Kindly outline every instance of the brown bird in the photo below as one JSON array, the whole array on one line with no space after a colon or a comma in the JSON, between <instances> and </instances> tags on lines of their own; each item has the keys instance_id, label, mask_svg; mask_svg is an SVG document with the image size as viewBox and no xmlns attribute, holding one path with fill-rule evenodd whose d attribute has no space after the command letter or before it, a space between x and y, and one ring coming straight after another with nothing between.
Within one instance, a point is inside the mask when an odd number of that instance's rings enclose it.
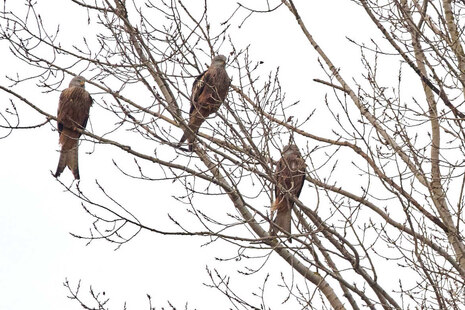
<instances>
[{"instance_id":1,"label":"brown bird","mask_svg":"<svg viewBox=\"0 0 465 310\"><path fill-rule=\"evenodd\" d=\"M55 175L56 178L63 172L66 166L71 170L76 180L80 178L78 166L78 140L81 134L76 131L76 127L82 129L86 127L89 115L89 111L93 100L89 93L85 89L85 79L80 76L76 76L71 81L68 88L61 93L59 100L57 116L57 122L59 134L59 142L62 146L61 149L59 161Z\"/></svg>"},{"instance_id":2,"label":"brown bird","mask_svg":"<svg viewBox=\"0 0 465 310\"><path fill-rule=\"evenodd\" d=\"M210 66L207 70L197 77L193 84L191 98L191 105L189 113L189 120L188 127L193 133L197 133L201 125L209 115L217 112L227 95L231 81L225 69L226 61L226 57L222 55L219 55L214 57ZM187 139L189 143L189 150L192 151L193 141L195 136L186 131L177 145L180 145Z\"/></svg>"},{"instance_id":3,"label":"brown bird","mask_svg":"<svg viewBox=\"0 0 465 310\"><path fill-rule=\"evenodd\" d=\"M280 227L279 229L286 232L291 234L291 213L294 202L289 195L293 195L299 197L304 183L306 166L305 162L301 155L297 146L293 144L289 144L284 147L282 152L282 156L277 164L275 172L275 177L277 185L275 187L275 200L271 207L271 211L277 211L277 213L273 223ZM278 229L274 224L270 226L270 234L276 236ZM279 188L278 184L281 185L282 189Z\"/></svg>"}]
</instances>

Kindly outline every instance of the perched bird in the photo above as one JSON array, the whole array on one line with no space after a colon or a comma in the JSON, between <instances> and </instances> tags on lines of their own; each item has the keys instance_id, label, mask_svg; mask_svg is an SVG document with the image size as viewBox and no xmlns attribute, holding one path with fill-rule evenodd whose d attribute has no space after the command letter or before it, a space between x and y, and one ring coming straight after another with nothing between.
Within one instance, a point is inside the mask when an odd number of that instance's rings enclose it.
<instances>
[{"instance_id":1,"label":"perched bird","mask_svg":"<svg viewBox=\"0 0 465 310\"><path fill-rule=\"evenodd\" d=\"M68 88L61 93L59 100L57 115L57 121L59 136L59 142L61 145L60 157L55 175L57 178L63 171L67 165L76 179L80 179L78 165L78 140L81 134L74 129L78 128L82 129L85 128L88 120L90 108L93 100L89 93L85 89L85 79L80 76L76 76L71 81Z\"/></svg>"},{"instance_id":2,"label":"perched bird","mask_svg":"<svg viewBox=\"0 0 465 310\"><path fill-rule=\"evenodd\" d=\"M293 195L299 197L304 183L305 177L306 164L299 151L298 147L294 144L290 144L283 147L282 156L278 162L276 167L275 174L276 183L275 190L275 200L271 207L271 211L277 211L277 213L273 223L280 227L279 229L286 232L291 234L291 213L294 203L290 196ZM278 229L275 225L271 225L270 230L270 234L276 236L278 231ZM279 188L281 185L282 189Z\"/></svg>"},{"instance_id":3,"label":"perched bird","mask_svg":"<svg viewBox=\"0 0 465 310\"><path fill-rule=\"evenodd\" d=\"M227 95L231 81L225 69L226 61L226 57L222 55L219 55L214 57L210 66L207 70L197 77L193 84L191 98L191 105L189 113L189 118L188 127L193 133L197 133L201 125L210 114L217 112ZM186 131L177 145L180 145L187 139L189 143L189 150L192 151L192 144L195 136Z\"/></svg>"}]
</instances>

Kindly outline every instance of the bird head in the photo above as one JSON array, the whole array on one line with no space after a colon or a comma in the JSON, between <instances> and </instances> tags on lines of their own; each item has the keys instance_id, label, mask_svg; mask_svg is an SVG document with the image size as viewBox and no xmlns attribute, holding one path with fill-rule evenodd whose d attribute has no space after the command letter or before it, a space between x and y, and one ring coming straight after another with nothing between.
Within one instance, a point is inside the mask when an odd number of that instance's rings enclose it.
<instances>
[{"instance_id":1,"label":"bird head","mask_svg":"<svg viewBox=\"0 0 465 310\"><path fill-rule=\"evenodd\" d=\"M214 57L212 61L212 66L220 66L225 67L227 60L227 58L223 55L218 55Z\"/></svg>"},{"instance_id":2,"label":"bird head","mask_svg":"<svg viewBox=\"0 0 465 310\"><path fill-rule=\"evenodd\" d=\"M69 87L80 87L85 88L85 79L81 76L75 76L71 81L69 85Z\"/></svg>"},{"instance_id":3,"label":"bird head","mask_svg":"<svg viewBox=\"0 0 465 310\"><path fill-rule=\"evenodd\" d=\"M285 146L282 151L282 154L285 155L293 153L297 153L300 154L300 152L298 148L295 144L289 144Z\"/></svg>"}]
</instances>

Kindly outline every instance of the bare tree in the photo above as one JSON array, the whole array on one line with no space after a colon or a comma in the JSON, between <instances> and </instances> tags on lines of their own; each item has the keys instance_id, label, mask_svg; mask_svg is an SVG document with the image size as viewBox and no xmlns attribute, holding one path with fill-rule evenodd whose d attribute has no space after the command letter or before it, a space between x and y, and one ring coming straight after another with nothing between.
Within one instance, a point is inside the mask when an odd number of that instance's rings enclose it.
<instances>
[{"instance_id":1,"label":"bare tree","mask_svg":"<svg viewBox=\"0 0 465 310\"><path fill-rule=\"evenodd\" d=\"M181 1L72 0L76 8L87 13L89 24L98 28L96 37L72 44L60 43L59 32L48 28L31 2L26 5L27 15L5 9L2 15L1 38L8 41L11 52L32 69L11 79L11 86L0 85L12 98L10 105L1 111L1 127L6 134L19 128L23 117L16 106L28 106L41 116L41 121L27 127L54 126L55 117L20 90L22 84L33 79L46 93L62 89L62 81L81 72L96 90L92 111L105 117L104 125L93 130L77 128L92 143L110 145L122 155L128 153L133 160L123 166L115 163L119 173L126 175L128 184L134 179L152 182L154 189L166 185L166 180L182 185L184 192L173 199L173 203L190 205L188 220L171 218L178 231L169 231L145 225L135 213L97 183L107 200L102 202L80 188L79 183L65 186L95 219L90 235L78 238L103 239L121 245L132 240L142 229L158 234L194 235L212 242L222 239L238 249L238 257L267 263L270 255L279 255L299 276L297 285L288 285L284 274L282 290L287 290L289 299L305 308L362 309L460 309L464 307L465 245L462 234L465 178L465 148L462 124L465 80L463 1L364 1L353 1L379 31L379 37L368 42L353 42L360 50L362 65L359 76L343 76L340 59L331 59L307 27L298 6L292 0L264 1L253 8L242 2L223 24L212 26L209 21L207 0L202 7ZM246 48L237 48L229 35L232 24L244 25L257 14L271 13L276 10L286 10L315 52L325 76L314 79L313 87L327 88L328 94L302 115L302 105L286 100L277 72L264 76ZM187 128L187 114L192 83L214 56L230 50L227 71L233 81L228 96L218 113L202 124L192 152L176 143ZM268 234L274 216L269 212L276 185L275 167L283 146L292 141L298 146L306 162L306 183L299 199L288 191L288 198L294 200L292 234L284 232L275 237ZM208 270L212 286L225 295L235 308L256 309L279 307L265 303L266 279L257 285L263 294L251 300L235 292L220 270ZM104 309L107 298L91 290L92 302L82 302L79 289L66 282L72 297L86 309ZM221 201L213 210L197 202L202 195L209 203ZM324 128L313 128L312 121L325 115ZM397 71L396 78L386 79L384 62L390 65L389 75ZM386 270L398 273L394 276L385 275Z\"/></svg>"}]
</instances>

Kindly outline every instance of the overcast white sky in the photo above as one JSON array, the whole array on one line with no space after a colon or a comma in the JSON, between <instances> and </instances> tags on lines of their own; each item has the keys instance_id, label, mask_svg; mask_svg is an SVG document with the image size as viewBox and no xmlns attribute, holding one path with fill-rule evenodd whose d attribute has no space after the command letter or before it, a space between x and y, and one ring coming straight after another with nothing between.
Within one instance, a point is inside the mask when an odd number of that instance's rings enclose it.
<instances>
[{"instance_id":1,"label":"overcast white sky","mask_svg":"<svg viewBox=\"0 0 465 310\"><path fill-rule=\"evenodd\" d=\"M80 206L80 201L65 191L51 175L58 161L58 136L49 125L37 130L17 130L0 142L0 309L81 309L77 303L69 300L62 284L66 277L74 287L81 278L81 294L87 297L90 284L97 291L105 290L108 297L112 298L112 309L122 309L125 300L129 309L148 309L146 294L151 294L154 307L166 306L168 300L181 309L187 301L190 309L224 309L229 307L227 300L218 293L201 285L209 280L205 267L208 265L232 276L232 283L239 288L250 287L243 296L252 300L251 291L257 292L266 272L271 272L272 290L278 292L279 270L289 274L290 268L273 253L269 266L255 276L246 278L238 275L237 270L242 268L240 262L220 263L215 260L219 250L223 256L234 256L234 250L221 243L201 248L204 241L197 238L169 237L142 232L132 241L115 252L114 246L105 242L86 243L71 236L69 232L85 234L92 222ZM325 90L311 80L323 77L315 62L316 54L305 40L291 14L284 8L275 13L251 16L242 29L234 27L229 31L240 46L251 44L251 57L255 60L263 60L267 69L281 68L283 85L291 100L301 100L308 105L313 100L322 100ZM296 2L305 21L317 40L339 66L344 65L344 70L355 70L359 60L358 49L347 42L346 35L356 39L367 39L369 35L356 7L349 1L312 1L302 0ZM125 193L123 202L137 208L154 208L147 201L147 192L157 196L157 209L150 214L159 222L167 221L167 212L174 204L170 192L158 189L155 194L151 186L120 176L108 158L113 156L110 147L97 146L98 151L89 156L84 153L95 150L90 143L83 143L80 150L81 186L91 188L96 178L115 193ZM39 8L44 21L53 25L61 24L62 32L80 37L85 36L74 23L86 23L88 16L73 13L76 6L70 0L48 1L41 0ZM5 42L0 42L2 58L1 85L9 85L3 76L25 69L8 51ZM59 93L38 94L36 89L24 89L24 94L31 94L30 99L52 113L56 111ZM222 21L231 14L237 0L211 1L210 17L214 22ZM6 1L6 9L24 10L19 6L25 1ZM0 107L2 112L9 97L4 93L0 93ZM61 179L68 185L71 181L71 175L67 169ZM284 292L271 297L283 302L286 296ZM88 87L89 92L96 90Z\"/></svg>"}]
</instances>

